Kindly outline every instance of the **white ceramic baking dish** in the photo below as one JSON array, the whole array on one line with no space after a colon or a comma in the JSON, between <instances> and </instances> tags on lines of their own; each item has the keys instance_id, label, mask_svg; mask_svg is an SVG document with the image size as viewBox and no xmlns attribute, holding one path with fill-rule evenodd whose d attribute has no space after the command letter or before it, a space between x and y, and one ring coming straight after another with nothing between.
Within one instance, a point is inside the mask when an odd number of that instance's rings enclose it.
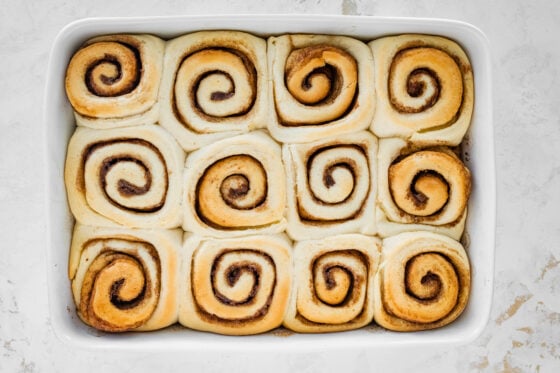
<instances>
[{"instance_id":1,"label":"white ceramic baking dish","mask_svg":"<svg viewBox=\"0 0 560 373\"><path fill-rule=\"evenodd\" d=\"M45 95L44 130L46 140L48 181L46 190L48 214L47 262L51 321L56 334L70 344L84 347L138 350L222 351L227 350L273 350L299 351L336 348L357 348L372 349L377 347L466 343L476 338L483 330L488 320L491 304L493 281L495 218L495 181L490 58L488 40L478 29L468 24L451 20L349 16L270 15L226 15L220 16L195 16L85 19L70 24L60 32L53 45L50 57ZM472 63L475 80L475 104L472 124L465 142L466 162L472 172L474 184L470 201L467 225L468 251L472 266L472 290L468 306L459 319L444 328L428 331L404 333L392 332L373 326L350 332L322 334L296 334L284 331L273 331L263 335L244 337L231 337L199 332L176 326L155 332L131 333L112 335L95 331L82 323L76 315L67 274L68 255L73 220L68 207L63 179L63 171L67 142L75 127L72 110L66 98L64 87L65 69L70 58L84 40L97 35L115 33L151 33L167 39L195 30L230 29L247 31L263 37L286 33L317 33L347 35L367 41L383 36L406 33L420 33L440 35L456 40L465 49Z\"/></svg>"}]
</instances>

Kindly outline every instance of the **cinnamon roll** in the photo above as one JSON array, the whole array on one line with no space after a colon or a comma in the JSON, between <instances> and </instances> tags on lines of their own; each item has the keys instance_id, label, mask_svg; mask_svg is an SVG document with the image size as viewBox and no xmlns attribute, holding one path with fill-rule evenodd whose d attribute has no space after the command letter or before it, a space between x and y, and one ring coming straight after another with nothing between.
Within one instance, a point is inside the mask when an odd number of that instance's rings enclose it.
<instances>
[{"instance_id":1,"label":"cinnamon roll","mask_svg":"<svg viewBox=\"0 0 560 373\"><path fill-rule=\"evenodd\" d=\"M137 228L174 228L180 226L182 219L181 201L182 197L182 175L185 153L171 136L161 127L154 125L147 125L104 130L96 130L79 127L70 139L65 166L65 182L70 209L77 220L82 224L101 226L123 226Z\"/></svg>"},{"instance_id":2,"label":"cinnamon roll","mask_svg":"<svg viewBox=\"0 0 560 373\"><path fill-rule=\"evenodd\" d=\"M97 37L87 41L73 56L67 68L65 83L67 96L75 112L77 125L100 129L155 123L160 112L157 100L162 72L164 41L152 35L119 34Z\"/></svg>"},{"instance_id":3,"label":"cinnamon roll","mask_svg":"<svg viewBox=\"0 0 560 373\"><path fill-rule=\"evenodd\" d=\"M292 298L284 322L285 327L298 332L315 333L349 330L364 326L373 320L373 279L377 269L380 242L377 238L354 234L327 237L323 239L298 242L294 248L295 273Z\"/></svg>"},{"instance_id":4,"label":"cinnamon roll","mask_svg":"<svg viewBox=\"0 0 560 373\"><path fill-rule=\"evenodd\" d=\"M284 229L285 225L284 211L285 207L285 173L282 163L280 146L262 131L256 131L216 142L192 153L187 157L184 179L186 198L184 202L184 230L205 236L228 237L259 233L278 233Z\"/></svg>"},{"instance_id":5,"label":"cinnamon roll","mask_svg":"<svg viewBox=\"0 0 560 373\"><path fill-rule=\"evenodd\" d=\"M100 330L108 332L141 331L160 329L177 321L178 308L177 293L177 280L179 265L178 251L181 246L182 232L178 230L139 230L120 228L91 227L77 224L74 230L70 251L69 274L78 315L86 324Z\"/></svg>"},{"instance_id":6,"label":"cinnamon roll","mask_svg":"<svg viewBox=\"0 0 560 373\"><path fill-rule=\"evenodd\" d=\"M338 136L305 144L284 145L283 157L287 172L288 220L287 233L294 239L299 240L324 237L326 234L330 235L344 233L375 233L375 222L374 218L376 187L376 168L377 140L369 133L365 131Z\"/></svg>"},{"instance_id":7,"label":"cinnamon roll","mask_svg":"<svg viewBox=\"0 0 560 373\"><path fill-rule=\"evenodd\" d=\"M270 236L251 236L229 239L214 239L191 236L186 239L184 245L185 251L180 279L180 295L179 322L183 325L190 328L222 334L237 335L245 335L262 333L277 327L282 323L291 290L292 272L290 242L283 236L268 235Z\"/></svg>"},{"instance_id":8,"label":"cinnamon roll","mask_svg":"<svg viewBox=\"0 0 560 373\"><path fill-rule=\"evenodd\" d=\"M160 123L172 133L184 149L192 150L214 141L265 126L268 107L266 48L266 42L262 39L242 32L230 31L206 31L185 35L167 42L164 61L164 75L161 86L160 101L162 105Z\"/></svg>"},{"instance_id":9,"label":"cinnamon roll","mask_svg":"<svg viewBox=\"0 0 560 373\"><path fill-rule=\"evenodd\" d=\"M375 57L375 65L377 101L377 108L371 128L378 137L402 137L419 144L435 144L456 145L460 143L470 124L473 109L474 97L472 68L467 56L460 46L452 41L441 37L422 35L402 35L377 39L369 44Z\"/></svg>"},{"instance_id":10,"label":"cinnamon roll","mask_svg":"<svg viewBox=\"0 0 560 373\"><path fill-rule=\"evenodd\" d=\"M463 311L468 300L470 288L470 267L468 258L461 244L445 236L427 232L418 232L403 233L384 240L381 262L375 278L374 315L375 322L387 329L398 331L412 331L438 328L455 320Z\"/></svg>"},{"instance_id":11,"label":"cinnamon roll","mask_svg":"<svg viewBox=\"0 0 560 373\"><path fill-rule=\"evenodd\" d=\"M372 54L365 44L349 37L320 35L285 35L278 37L271 37L268 41L269 68L272 80L271 95L274 101L276 113L270 117L268 128L274 138L282 142L298 143L314 141L326 137L362 130L370 125L374 111L375 93Z\"/></svg>"},{"instance_id":12,"label":"cinnamon roll","mask_svg":"<svg viewBox=\"0 0 560 373\"><path fill-rule=\"evenodd\" d=\"M444 234L458 240L463 232L471 186L470 172L451 149L444 147L418 148L408 145L403 139L381 139L379 143L378 166L379 183L378 188L377 229L380 235L386 237L403 231L426 230Z\"/></svg>"}]
</instances>

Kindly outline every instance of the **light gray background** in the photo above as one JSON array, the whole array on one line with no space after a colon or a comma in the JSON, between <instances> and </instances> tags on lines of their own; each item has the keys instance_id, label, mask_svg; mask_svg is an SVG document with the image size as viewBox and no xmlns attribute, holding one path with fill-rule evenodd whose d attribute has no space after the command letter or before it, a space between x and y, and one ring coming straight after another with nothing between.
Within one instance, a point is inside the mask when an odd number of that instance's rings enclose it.
<instances>
[{"instance_id":1,"label":"light gray background","mask_svg":"<svg viewBox=\"0 0 560 373\"><path fill-rule=\"evenodd\" d=\"M113 0L77 1L17 1L1 0L0 5L0 259L0 372L112 371L119 372L180 371L184 372L215 371L242 372L257 368L304 372L321 371L416 371L445 372L496 371L503 372L560 372L560 153L560 2L552 0L446 1L391 0L387 1L226 0L118 1ZM470 345L452 348L381 351L328 352L288 356L282 353L213 356L209 353L193 356L165 353L141 354L76 350L61 342L53 333L49 319L46 291L44 173L43 167L42 106L47 58L54 37L64 25L79 18L97 16L138 16L222 13L283 13L287 12L452 18L472 23L484 31L490 40L493 61L494 113L498 188L495 290L490 321L483 335Z\"/></svg>"}]
</instances>

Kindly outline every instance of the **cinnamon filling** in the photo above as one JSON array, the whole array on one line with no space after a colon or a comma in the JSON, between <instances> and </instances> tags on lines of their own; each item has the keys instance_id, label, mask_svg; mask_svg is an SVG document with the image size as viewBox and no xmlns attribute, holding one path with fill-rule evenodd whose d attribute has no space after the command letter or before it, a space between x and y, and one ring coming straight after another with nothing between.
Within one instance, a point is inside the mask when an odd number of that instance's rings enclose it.
<instances>
[{"instance_id":1,"label":"cinnamon filling","mask_svg":"<svg viewBox=\"0 0 560 373\"><path fill-rule=\"evenodd\" d=\"M206 224L211 227L222 230L244 228L246 223L238 221L231 221L227 219L227 214L234 214L238 211L245 211L258 209L266 203L268 195L268 179L262 163L254 157L244 154L239 154L226 157L215 162L205 169L196 186L195 193L197 197L195 201L195 207L198 217Z\"/></svg>"},{"instance_id":2,"label":"cinnamon filling","mask_svg":"<svg viewBox=\"0 0 560 373\"><path fill-rule=\"evenodd\" d=\"M124 179L119 179L117 186L118 192L121 196L126 197L137 196L146 194L150 190L153 181L151 172L145 164L140 160L125 154L117 154L104 160L99 171L99 182L103 190L108 201L115 206L121 209L138 213L151 213L160 210L164 205L169 185L168 174L164 174L164 181L165 189L160 200L153 204L139 208L134 208L123 205L116 201L107 194L107 185L106 176L113 167L122 162L130 162L136 164L144 173L144 179L145 181L143 185L136 185ZM82 164L85 165L92 154L96 151L101 149L105 146L122 143L129 143L149 148L159 159L166 170L167 168L165 160L159 149L149 142L145 140L137 138L116 138L109 140L95 143L86 148L82 154ZM77 185L78 190L85 191L84 167L81 167L78 174Z\"/></svg>"},{"instance_id":3,"label":"cinnamon filling","mask_svg":"<svg viewBox=\"0 0 560 373\"><path fill-rule=\"evenodd\" d=\"M220 317L210 310L203 309L199 303L195 301L194 305L197 313L206 321L218 324L223 324L233 327L243 327L244 325L258 321L266 316L274 298L276 286L276 268L273 259L266 253L251 249L224 249L216 258L213 262L210 274L212 282L212 293L220 303L233 307L250 305L257 301L258 292L261 291L261 276L273 276L272 288L262 305L254 314L249 317L239 318L226 318ZM229 253L243 254L248 253L258 255L266 260L274 269L272 273L264 273L261 267L258 263L250 261L243 261L236 263L225 270L223 274L228 285L233 287L238 281L243 273L247 273L253 277L253 286L244 299L240 300L232 300L218 290L216 280L218 275L217 269L224 256ZM195 265L194 258L191 265ZM191 271L191 282L193 274ZM236 313L232 309L232 314Z\"/></svg>"},{"instance_id":4,"label":"cinnamon filling","mask_svg":"<svg viewBox=\"0 0 560 373\"><path fill-rule=\"evenodd\" d=\"M142 62L139 51L133 46L125 43L115 42L131 51L134 55L135 61L131 62L122 61L116 56L109 53L105 53L103 58L97 61L87 68L85 78L86 88L93 94L100 97L113 97L125 95L133 91L139 84L143 71ZM122 63L132 64L136 67L132 79L130 77L125 85L116 91L98 85L97 79L107 86L111 86L121 81L123 77ZM107 65L104 71L96 77L95 71L103 65ZM109 76L108 70L112 70Z\"/></svg>"},{"instance_id":5,"label":"cinnamon filling","mask_svg":"<svg viewBox=\"0 0 560 373\"><path fill-rule=\"evenodd\" d=\"M429 200L429 196L428 196L421 191L417 190L416 185L418 184L418 180L425 178L435 179L440 183L446 187L445 195L449 195L450 192L448 183L443 176L436 172L431 170L423 170L416 175L413 180L410 186L410 190L409 194L410 200L412 200L416 207L420 209L424 208ZM430 215L438 215L445 206L443 203L443 206L432 214Z\"/></svg>"},{"instance_id":6,"label":"cinnamon filling","mask_svg":"<svg viewBox=\"0 0 560 373\"><path fill-rule=\"evenodd\" d=\"M161 290L161 265L158 253L152 245L146 242L120 239L93 239L84 244L84 248L97 245L103 245L103 249L88 266L80 291L81 299L77 309L81 318L90 325L101 330L111 332L120 332L134 329L144 324L151 316L155 310ZM155 273L148 272L149 264L138 254L138 250L145 251L153 262Z\"/></svg>"},{"instance_id":7,"label":"cinnamon filling","mask_svg":"<svg viewBox=\"0 0 560 373\"><path fill-rule=\"evenodd\" d=\"M219 70L207 71L196 78L190 89L189 95L194 108L199 116L210 122L218 122L223 120L223 118L214 116L206 113L204 109L198 101L196 93L201 81L211 75L220 75L226 78L231 83L231 89L225 92L217 91L211 93L210 98L213 101L224 101L234 96L236 91L232 76L228 72ZM249 105L241 109L236 113L228 117L240 117L246 115L251 111L256 100L257 92L257 84L258 76L256 68L250 58L240 51L231 48L213 47L209 47L197 51L184 57L183 61L202 51L224 51L232 54L238 57L242 62L249 78L249 82L251 89L251 97ZM173 94L173 109L176 117L181 119L181 122L186 125L188 122L180 112L177 106L177 102ZM174 86L178 83L176 77ZM183 63L182 61L179 66Z\"/></svg>"},{"instance_id":8,"label":"cinnamon filling","mask_svg":"<svg viewBox=\"0 0 560 373\"><path fill-rule=\"evenodd\" d=\"M301 220L308 224L314 225L331 224L351 220L361 215L370 188L369 181L366 192L359 186L367 176L362 173L362 157L369 163L364 148L356 144L335 144L313 149L307 154L306 171L306 185L298 187L307 189L314 204L335 207L359 199L360 204L347 215L343 217L325 219L316 215L304 208L298 197L296 201L298 213ZM329 152L337 150L344 151L351 150L351 154L329 155L323 159ZM319 176L311 176L314 170L322 170Z\"/></svg>"}]
</instances>

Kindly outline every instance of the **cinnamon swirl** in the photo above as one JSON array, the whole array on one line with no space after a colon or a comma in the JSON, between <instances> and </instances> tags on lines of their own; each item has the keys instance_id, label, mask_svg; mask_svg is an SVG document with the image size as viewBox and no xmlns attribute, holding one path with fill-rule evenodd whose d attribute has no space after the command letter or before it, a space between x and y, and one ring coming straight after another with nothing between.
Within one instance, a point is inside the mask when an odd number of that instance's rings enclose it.
<instances>
[{"instance_id":1,"label":"cinnamon swirl","mask_svg":"<svg viewBox=\"0 0 560 373\"><path fill-rule=\"evenodd\" d=\"M370 51L364 43L348 37L320 35L286 35L278 37L271 37L268 41L269 68L272 80L271 95L274 101L276 111L269 120L268 128L274 138L281 142L298 143L313 141L326 137L362 130L370 125L374 110L375 94L372 56Z\"/></svg>"},{"instance_id":2,"label":"cinnamon swirl","mask_svg":"<svg viewBox=\"0 0 560 373\"><path fill-rule=\"evenodd\" d=\"M73 56L67 68L65 84L67 96L75 112L77 125L100 129L155 123L160 112L157 100L161 78L164 47L164 41L152 35L141 35L122 34L97 37L87 41Z\"/></svg>"},{"instance_id":3,"label":"cinnamon swirl","mask_svg":"<svg viewBox=\"0 0 560 373\"><path fill-rule=\"evenodd\" d=\"M180 279L181 283L180 294L179 322L183 325L194 329L232 335L245 335L262 333L277 327L282 323L291 289L292 275L290 242L283 236L268 235L270 236L251 236L229 239L214 239L191 236L186 239L184 244L185 252Z\"/></svg>"},{"instance_id":4,"label":"cinnamon swirl","mask_svg":"<svg viewBox=\"0 0 560 373\"><path fill-rule=\"evenodd\" d=\"M178 305L177 299L178 253L181 246L182 232L178 230L136 230L132 229L91 227L77 224L74 230L70 252L69 271L73 295L79 317L87 324L97 329L108 332L140 331L160 329L177 321Z\"/></svg>"},{"instance_id":5,"label":"cinnamon swirl","mask_svg":"<svg viewBox=\"0 0 560 373\"><path fill-rule=\"evenodd\" d=\"M299 240L324 237L326 234L330 235L342 233L375 233L375 221L372 217L375 210L377 141L374 136L367 132L359 132L325 139L306 144L296 144L284 145L283 157L287 172L288 220L287 233L294 239Z\"/></svg>"},{"instance_id":6,"label":"cinnamon swirl","mask_svg":"<svg viewBox=\"0 0 560 373\"><path fill-rule=\"evenodd\" d=\"M123 226L137 228L172 228L179 227L181 223L182 172L185 156L184 152L171 136L161 127L154 125L147 125L104 130L97 130L79 127L70 140L68 148L65 169L65 181L70 209L77 220L82 224L101 226Z\"/></svg>"},{"instance_id":7,"label":"cinnamon swirl","mask_svg":"<svg viewBox=\"0 0 560 373\"><path fill-rule=\"evenodd\" d=\"M327 237L321 240L300 241L294 247L294 261L295 265L294 290L284 323L287 328L299 332L329 332L355 329L370 323L373 317L373 278L377 269L380 241L373 237L354 234Z\"/></svg>"},{"instance_id":8,"label":"cinnamon swirl","mask_svg":"<svg viewBox=\"0 0 560 373\"><path fill-rule=\"evenodd\" d=\"M264 40L246 33L233 31L206 31L185 35L167 42L164 63L164 75L161 86L160 101L162 105L160 123L172 133L184 149L192 150L214 141L265 126L268 107L266 45Z\"/></svg>"},{"instance_id":9,"label":"cinnamon swirl","mask_svg":"<svg viewBox=\"0 0 560 373\"><path fill-rule=\"evenodd\" d=\"M284 210L286 202L285 172L282 163L280 146L262 131L255 131L250 133L215 142L192 153L187 157L184 179L186 198L184 202L184 230L205 236L228 237L259 233L278 233L285 228Z\"/></svg>"},{"instance_id":10,"label":"cinnamon swirl","mask_svg":"<svg viewBox=\"0 0 560 373\"><path fill-rule=\"evenodd\" d=\"M414 143L426 145L433 144L456 145L460 143L470 124L474 104L473 73L468 57L457 43L441 37L422 35L401 35L377 39L369 44L375 57L375 63L377 108L371 128L378 137L400 137L408 139Z\"/></svg>"},{"instance_id":11,"label":"cinnamon swirl","mask_svg":"<svg viewBox=\"0 0 560 373\"><path fill-rule=\"evenodd\" d=\"M379 177L378 192L377 225L379 233L383 238L404 231L424 230L433 231L459 239L463 232L471 186L470 172L452 150L444 147L418 148L409 146L403 139L380 139L378 159L378 173Z\"/></svg>"},{"instance_id":12,"label":"cinnamon swirl","mask_svg":"<svg viewBox=\"0 0 560 373\"><path fill-rule=\"evenodd\" d=\"M374 318L377 323L387 329L398 331L411 331L438 328L455 320L462 312L468 300L470 288L470 265L466 254L461 244L447 237L432 233L419 231L402 233L384 240L381 262L375 280Z\"/></svg>"}]
</instances>

